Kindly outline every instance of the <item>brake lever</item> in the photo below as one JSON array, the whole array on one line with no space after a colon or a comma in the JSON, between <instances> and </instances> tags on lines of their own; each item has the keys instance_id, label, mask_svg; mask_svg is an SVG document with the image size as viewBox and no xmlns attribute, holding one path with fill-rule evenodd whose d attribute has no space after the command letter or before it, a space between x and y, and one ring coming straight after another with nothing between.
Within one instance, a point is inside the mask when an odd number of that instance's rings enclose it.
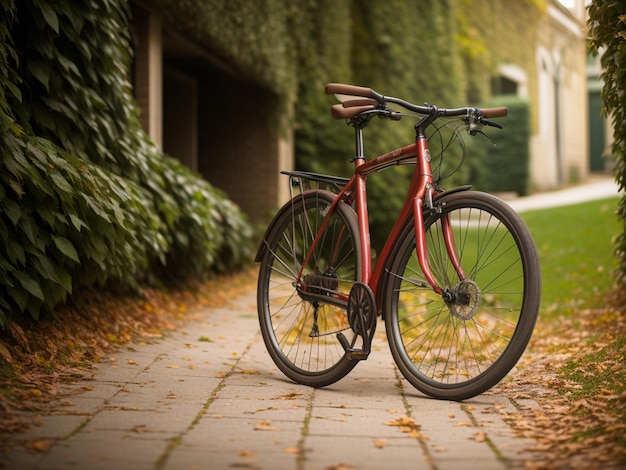
<instances>
[{"instance_id":1,"label":"brake lever","mask_svg":"<svg viewBox=\"0 0 626 470\"><path fill-rule=\"evenodd\" d=\"M481 123L488 126L497 128L501 130L505 127L503 125L497 122L491 121L483 118L482 120L481 118Z\"/></svg>"}]
</instances>

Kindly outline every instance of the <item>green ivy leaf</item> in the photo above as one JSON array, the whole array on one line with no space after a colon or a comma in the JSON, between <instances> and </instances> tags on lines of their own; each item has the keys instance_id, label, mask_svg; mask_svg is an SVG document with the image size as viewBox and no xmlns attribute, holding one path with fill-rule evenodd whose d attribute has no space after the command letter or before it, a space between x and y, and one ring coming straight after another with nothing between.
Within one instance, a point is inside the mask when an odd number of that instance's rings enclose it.
<instances>
[{"instance_id":1,"label":"green ivy leaf","mask_svg":"<svg viewBox=\"0 0 626 470\"><path fill-rule=\"evenodd\" d=\"M22 213L20 206L14 201L8 198L4 198L2 204L4 207L4 211L14 225L16 225L20 218Z\"/></svg>"},{"instance_id":2,"label":"green ivy leaf","mask_svg":"<svg viewBox=\"0 0 626 470\"><path fill-rule=\"evenodd\" d=\"M57 15L54 10L51 9L49 5L45 2L38 2L42 14L47 24L54 30L56 34L59 34L59 23Z\"/></svg>"},{"instance_id":3,"label":"green ivy leaf","mask_svg":"<svg viewBox=\"0 0 626 470\"><path fill-rule=\"evenodd\" d=\"M52 235L52 238L56 246L62 254L76 262L80 264L80 260L77 252L73 244L67 238L58 236Z\"/></svg>"},{"instance_id":4,"label":"green ivy leaf","mask_svg":"<svg viewBox=\"0 0 626 470\"><path fill-rule=\"evenodd\" d=\"M69 217L72 224L80 233L82 227L89 229L88 225L80 218L77 216L73 214L69 214Z\"/></svg>"},{"instance_id":5,"label":"green ivy leaf","mask_svg":"<svg viewBox=\"0 0 626 470\"><path fill-rule=\"evenodd\" d=\"M29 70L38 81L43 84L47 91L49 91L49 76L50 70L48 65L41 61L35 60L30 60L26 62Z\"/></svg>"},{"instance_id":6,"label":"green ivy leaf","mask_svg":"<svg viewBox=\"0 0 626 470\"><path fill-rule=\"evenodd\" d=\"M18 280L23 288L29 293L33 296L40 300L44 300L44 295L42 290L38 282L31 277L24 271L18 271L13 274Z\"/></svg>"},{"instance_id":7,"label":"green ivy leaf","mask_svg":"<svg viewBox=\"0 0 626 470\"><path fill-rule=\"evenodd\" d=\"M10 238L7 242L5 246L6 254L13 265L24 266L26 258L24 250L22 245L14 240L15 239Z\"/></svg>"},{"instance_id":8,"label":"green ivy leaf","mask_svg":"<svg viewBox=\"0 0 626 470\"><path fill-rule=\"evenodd\" d=\"M72 188L71 186L63 176L55 172L51 172L50 177L56 185L57 188L66 193L71 194L72 192Z\"/></svg>"}]
</instances>

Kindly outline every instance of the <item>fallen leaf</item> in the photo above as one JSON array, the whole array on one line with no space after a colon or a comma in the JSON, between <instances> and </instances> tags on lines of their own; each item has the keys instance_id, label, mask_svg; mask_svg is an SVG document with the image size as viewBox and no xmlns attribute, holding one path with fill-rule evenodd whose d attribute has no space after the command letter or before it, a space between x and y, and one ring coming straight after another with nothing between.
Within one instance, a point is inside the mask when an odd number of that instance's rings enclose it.
<instances>
[{"instance_id":1,"label":"fallen leaf","mask_svg":"<svg viewBox=\"0 0 626 470\"><path fill-rule=\"evenodd\" d=\"M283 395L271 398L271 400L293 400L303 395L301 394L303 393L296 392L292 392L285 395Z\"/></svg>"},{"instance_id":2,"label":"fallen leaf","mask_svg":"<svg viewBox=\"0 0 626 470\"><path fill-rule=\"evenodd\" d=\"M270 420L265 420L260 422L255 425L254 430L267 431L277 431L281 429L272 425Z\"/></svg>"},{"instance_id":3,"label":"fallen leaf","mask_svg":"<svg viewBox=\"0 0 626 470\"><path fill-rule=\"evenodd\" d=\"M414 419L407 417L400 417L398 419L386 422L385 425L392 426L406 427L419 426L415 421Z\"/></svg>"},{"instance_id":4,"label":"fallen leaf","mask_svg":"<svg viewBox=\"0 0 626 470\"><path fill-rule=\"evenodd\" d=\"M471 438L477 442L485 442L486 440L486 434L483 432L476 432Z\"/></svg>"},{"instance_id":5,"label":"fallen leaf","mask_svg":"<svg viewBox=\"0 0 626 470\"><path fill-rule=\"evenodd\" d=\"M377 448L383 448L386 446L387 442L387 440L385 439L376 439L374 442L374 446Z\"/></svg>"},{"instance_id":6,"label":"fallen leaf","mask_svg":"<svg viewBox=\"0 0 626 470\"><path fill-rule=\"evenodd\" d=\"M5 343L0 342L0 354L9 364L12 360L12 357L10 352L8 348L3 344Z\"/></svg>"},{"instance_id":7,"label":"fallen leaf","mask_svg":"<svg viewBox=\"0 0 626 470\"><path fill-rule=\"evenodd\" d=\"M42 438L39 439L35 439L26 443L25 446L30 449L34 450L38 452L46 452L52 448L55 442L52 439Z\"/></svg>"}]
</instances>

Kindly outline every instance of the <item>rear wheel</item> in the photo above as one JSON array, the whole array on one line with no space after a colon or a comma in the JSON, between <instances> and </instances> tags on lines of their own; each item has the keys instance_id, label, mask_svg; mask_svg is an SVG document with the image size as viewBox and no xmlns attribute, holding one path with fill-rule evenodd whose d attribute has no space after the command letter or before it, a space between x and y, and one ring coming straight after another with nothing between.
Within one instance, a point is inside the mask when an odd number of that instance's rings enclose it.
<instances>
[{"instance_id":1,"label":"rear wheel","mask_svg":"<svg viewBox=\"0 0 626 470\"><path fill-rule=\"evenodd\" d=\"M426 216L426 234L429 263L437 283L445 290L444 295L438 294L427 283L417 262L413 224L408 225L391 261L386 287L385 318L387 333L392 355L404 377L415 387L430 396L443 399L461 400L483 393L501 380L516 364L530 340L539 310L541 287L539 259L531 235L521 219L507 204L488 194L472 192L447 195L439 204L441 212ZM446 218L450 221L457 255L466 277L461 280L450 260L444 241L442 223Z\"/></svg>"},{"instance_id":2,"label":"rear wheel","mask_svg":"<svg viewBox=\"0 0 626 470\"><path fill-rule=\"evenodd\" d=\"M357 217L353 209L342 202L337 203L317 244L311 251L312 243L323 224L336 196L330 192L318 190L304 193L295 197L279 212L265 238L258 282L258 311L262 336L270 356L281 371L293 381L315 387L322 387L338 381L350 372L358 361L349 359L337 336L341 331L350 347L363 340L351 330L346 310L348 296L355 281L360 278L361 264Z\"/></svg>"}]
</instances>

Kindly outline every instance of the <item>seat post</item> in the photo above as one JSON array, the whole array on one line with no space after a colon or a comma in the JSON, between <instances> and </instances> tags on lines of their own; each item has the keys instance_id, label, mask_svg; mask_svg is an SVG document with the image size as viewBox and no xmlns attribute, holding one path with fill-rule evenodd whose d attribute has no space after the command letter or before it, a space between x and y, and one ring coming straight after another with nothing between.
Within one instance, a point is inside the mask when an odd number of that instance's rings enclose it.
<instances>
[{"instance_id":1,"label":"seat post","mask_svg":"<svg viewBox=\"0 0 626 470\"><path fill-rule=\"evenodd\" d=\"M355 142L356 156L350 161L353 162L360 160L365 161L364 151L363 134L363 128L359 127L360 126L355 126Z\"/></svg>"}]
</instances>

